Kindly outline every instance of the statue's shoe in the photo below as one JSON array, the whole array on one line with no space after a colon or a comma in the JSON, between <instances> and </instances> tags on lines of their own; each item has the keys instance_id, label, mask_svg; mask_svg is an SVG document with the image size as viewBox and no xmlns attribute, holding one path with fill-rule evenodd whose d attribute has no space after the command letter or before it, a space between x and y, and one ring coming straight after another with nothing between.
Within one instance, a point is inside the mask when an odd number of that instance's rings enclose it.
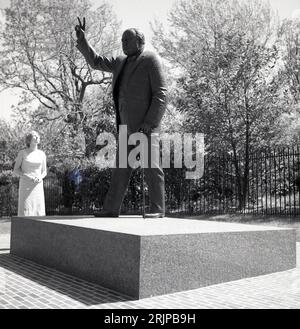
<instances>
[{"instance_id":1,"label":"statue's shoe","mask_svg":"<svg viewBox=\"0 0 300 329\"><path fill-rule=\"evenodd\" d=\"M157 213L146 213L144 217L145 218L163 218L164 216L164 214L159 212Z\"/></svg>"},{"instance_id":2,"label":"statue's shoe","mask_svg":"<svg viewBox=\"0 0 300 329\"><path fill-rule=\"evenodd\" d=\"M103 211L95 212L94 215L96 217L119 217L119 214L118 213L114 213L109 211L101 210Z\"/></svg>"}]
</instances>

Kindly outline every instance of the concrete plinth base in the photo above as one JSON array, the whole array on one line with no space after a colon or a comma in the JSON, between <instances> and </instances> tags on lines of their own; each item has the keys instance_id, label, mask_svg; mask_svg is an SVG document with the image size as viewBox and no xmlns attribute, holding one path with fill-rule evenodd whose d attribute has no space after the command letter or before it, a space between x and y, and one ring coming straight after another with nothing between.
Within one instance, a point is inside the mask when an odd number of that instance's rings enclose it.
<instances>
[{"instance_id":1,"label":"concrete plinth base","mask_svg":"<svg viewBox=\"0 0 300 329\"><path fill-rule=\"evenodd\" d=\"M296 267L296 249L295 230L283 228L205 221L169 218L145 220L141 218L126 217L116 218L72 217L13 217L11 228L11 253L19 256L101 285L136 298L141 298L198 288L203 286L290 269Z\"/></svg>"}]
</instances>

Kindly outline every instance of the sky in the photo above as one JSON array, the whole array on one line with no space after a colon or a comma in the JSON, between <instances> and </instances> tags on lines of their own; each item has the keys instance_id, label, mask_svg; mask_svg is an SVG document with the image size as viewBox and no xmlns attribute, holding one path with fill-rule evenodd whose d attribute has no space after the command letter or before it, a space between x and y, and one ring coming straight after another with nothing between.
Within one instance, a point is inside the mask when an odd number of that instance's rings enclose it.
<instances>
[{"instance_id":1,"label":"sky","mask_svg":"<svg viewBox=\"0 0 300 329\"><path fill-rule=\"evenodd\" d=\"M148 48L151 48L151 44L149 44L152 34L149 22L154 20L156 18L165 23L166 21L167 14L176 0L109 0L113 7L116 14L122 21L122 26L123 30L132 27L140 28L145 33L146 43L148 39ZM295 16L300 17L300 0L269 0L271 5L278 13L281 18L285 18ZM17 105L18 101L18 90L6 90L0 93L0 119L10 120L11 110L12 105ZM10 0L0 0L0 9L8 7L10 3ZM95 6L103 2L100 0L91 0Z\"/></svg>"}]
</instances>

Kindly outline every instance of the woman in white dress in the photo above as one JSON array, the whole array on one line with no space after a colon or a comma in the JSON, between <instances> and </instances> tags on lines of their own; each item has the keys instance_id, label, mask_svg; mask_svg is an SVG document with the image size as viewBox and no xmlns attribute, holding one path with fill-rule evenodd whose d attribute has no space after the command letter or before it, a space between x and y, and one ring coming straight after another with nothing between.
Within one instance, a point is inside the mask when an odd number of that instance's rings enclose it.
<instances>
[{"instance_id":1,"label":"woman in white dress","mask_svg":"<svg viewBox=\"0 0 300 329\"><path fill-rule=\"evenodd\" d=\"M40 142L40 137L38 133L32 130L26 137L26 144L27 148L20 151L15 161L14 172L20 177L19 184L18 214L18 216L45 216L45 205L43 181L47 174L46 161L46 156L44 152L38 149L38 145Z\"/></svg>"}]
</instances>

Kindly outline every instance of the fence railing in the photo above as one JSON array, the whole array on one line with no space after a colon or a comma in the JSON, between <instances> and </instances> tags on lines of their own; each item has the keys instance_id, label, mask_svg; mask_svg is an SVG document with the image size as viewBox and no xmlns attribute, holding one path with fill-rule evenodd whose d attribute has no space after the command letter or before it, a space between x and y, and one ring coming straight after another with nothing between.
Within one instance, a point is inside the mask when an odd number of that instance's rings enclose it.
<instances>
[{"instance_id":1,"label":"fence railing","mask_svg":"<svg viewBox=\"0 0 300 329\"><path fill-rule=\"evenodd\" d=\"M176 215L211 214L234 213L261 215L296 216L300 215L300 152L299 148L260 152L249 155L248 162L241 156L235 158L229 154L215 157L205 156L204 175L200 180L185 180L185 169L165 169L165 183L166 213ZM91 214L102 206L104 198L109 186L110 170L94 173L82 174L81 179L74 179L74 175L68 173L61 177L51 174L44 180L45 199L47 215L80 214ZM142 192L141 169L136 169L133 174L122 207L122 214L142 214ZM12 183L0 185L0 216L11 216L17 214L18 185L16 179ZM149 201L146 185L146 205ZM245 168L249 169L245 176Z\"/></svg>"},{"instance_id":2,"label":"fence railing","mask_svg":"<svg viewBox=\"0 0 300 329\"><path fill-rule=\"evenodd\" d=\"M180 179L171 183L173 186L167 197L169 210L177 212L179 210L186 214L239 213L245 214L262 215L296 216L300 214L300 152L299 148L268 151L251 154L246 162L244 157L240 156L235 159L233 156L227 155L216 157L205 157L205 164L204 175L202 179L193 181L189 180ZM171 201L176 190L178 196L175 203ZM245 168L248 167L247 175L245 175Z\"/></svg>"}]
</instances>

